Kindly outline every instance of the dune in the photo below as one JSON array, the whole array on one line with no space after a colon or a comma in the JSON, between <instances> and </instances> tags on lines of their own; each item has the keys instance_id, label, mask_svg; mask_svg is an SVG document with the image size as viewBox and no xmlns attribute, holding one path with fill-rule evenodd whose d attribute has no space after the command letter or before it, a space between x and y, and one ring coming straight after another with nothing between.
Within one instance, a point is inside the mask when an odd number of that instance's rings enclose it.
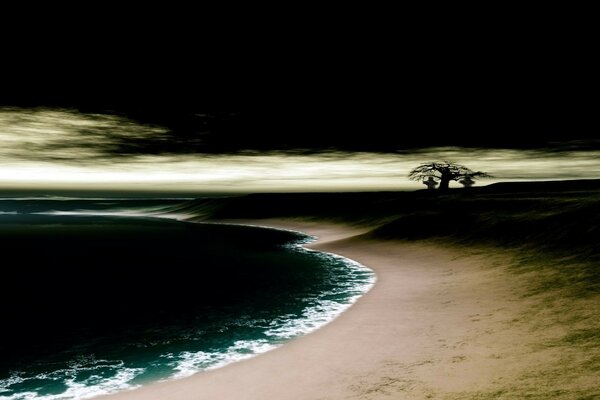
<instances>
[{"instance_id":1,"label":"dune","mask_svg":"<svg viewBox=\"0 0 600 400\"><path fill-rule=\"evenodd\" d=\"M587 341L567 340L573 332L586 332L590 322L598 313L598 302L591 298L566 299L553 293L531 294L531 282L538 279L537 271L514 273L515 254L490 248L466 248L443 246L436 242L407 242L392 240L377 240L362 234L366 229L331 223L268 219L235 223L299 230L320 238L309 247L351 258L375 270L379 279L374 288L334 321L316 332L294 340L268 353L218 369L199 373L191 377L152 384L138 389L102 397L107 400L191 400L196 399L241 400L276 399L280 400L369 399L444 399L589 398L600 392L600 385L594 372L598 362L597 352L585 350Z\"/></svg>"}]
</instances>

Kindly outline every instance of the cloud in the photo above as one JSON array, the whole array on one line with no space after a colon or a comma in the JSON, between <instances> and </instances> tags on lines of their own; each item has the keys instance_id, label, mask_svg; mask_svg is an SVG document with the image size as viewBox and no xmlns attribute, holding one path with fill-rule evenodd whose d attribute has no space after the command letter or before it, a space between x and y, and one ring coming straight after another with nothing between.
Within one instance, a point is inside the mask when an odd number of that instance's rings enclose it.
<instances>
[{"instance_id":1,"label":"cloud","mask_svg":"<svg viewBox=\"0 0 600 400\"><path fill-rule=\"evenodd\" d=\"M159 143L168 141L169 137L167 128L136 123L126 118L112 115L94 114L85 114L70 110L26 109L4 108L0 110L0 156L4 162L12 160L17 161L31 160L70 163L93 163L104 162L118 155L138 154L134 151L125 151L130 146L148 141Z\"/></svg>"},{"instance_id":2,"label":"cloud","mask_svg":"<svg viewBox=\"0 0 600 400\"><path fill-rule=\"evenodd\" d=\"M494 175L494 179L477 182L483 184L497 181L599 178L600 164L598 150L589 150L577 143L567 146L533 150L465 147L405 148L401 153L380 144L360 144L366 137L377 139L378 135L368 135L337 143L331 141L336 135L325 137L319 147L317 133L300 136L283 135L275 140L248 127L238 114L226 113L222 114L196 113L185 127L196 126L195 131L177 129L177 120L166 121L176 128L140 122L120 115L85 113L70 109L45 109L1 108L0 113L0 185L95 185L154 188L176 187L187 190L245 190L392 190L402 188L421 188L422 184L408 181L406 177L411 168L423 162L448 159Z\"/></svg>"}]
</instances>

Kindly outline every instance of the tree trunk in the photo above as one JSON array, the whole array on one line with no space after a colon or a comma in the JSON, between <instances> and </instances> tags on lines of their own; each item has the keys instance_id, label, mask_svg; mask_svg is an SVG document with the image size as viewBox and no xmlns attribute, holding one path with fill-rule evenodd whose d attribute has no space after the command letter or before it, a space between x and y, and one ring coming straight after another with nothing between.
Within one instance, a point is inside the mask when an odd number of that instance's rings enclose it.
<instances>
[{"instance_id":1,"label":"tree trunk","mask_svg":"<svg viewBox=\"0 0 600 400\"><path fill-rule=\"evenodd\" d=\"M449 177L443 176L442 175L440 182L439 190L445 191L449 189L449 184L450 180Z\"/></svg>"}]
</instances>

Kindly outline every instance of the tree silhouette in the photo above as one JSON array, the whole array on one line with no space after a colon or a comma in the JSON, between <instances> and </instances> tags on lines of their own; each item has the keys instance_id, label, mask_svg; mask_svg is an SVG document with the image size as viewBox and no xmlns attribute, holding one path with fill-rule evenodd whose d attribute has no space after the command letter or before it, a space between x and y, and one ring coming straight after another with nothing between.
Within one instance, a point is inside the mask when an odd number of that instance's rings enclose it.
<instances>
[{"instance_id":1,"label":"tree silhouette","mask_svg":"<svg viewBox=\"0 0 600 400\"><path fill-rule=\"evenodd\" d=\"M412 170L408 175L409 179L417 181L430 177L435 178L440 180L439 190L448 190L450 181L458 181L465 178L484 177L492 177L488 174L480 171L475 172L464 166L448 161L444 161L442 162L432 162L422 164Z\"/></svg>"}]
</instances>

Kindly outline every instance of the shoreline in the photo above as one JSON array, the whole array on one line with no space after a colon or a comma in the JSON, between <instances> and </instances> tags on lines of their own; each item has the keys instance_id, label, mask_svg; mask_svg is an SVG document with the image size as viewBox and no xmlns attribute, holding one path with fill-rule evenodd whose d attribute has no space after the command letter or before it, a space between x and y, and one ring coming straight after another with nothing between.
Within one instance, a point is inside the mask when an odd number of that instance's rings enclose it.
<instances>
[{"instance_id":1,"label":"shoreline","mask_svg":"<svg viewBox=\"0 0 600 400\"><path fill-rule=\"evenodd\" d=\"M140 392L157 389L162 391L168 390L167 385L190 380L201 375L227 368L233 365L243 363L280 349L288 344L306 336L311 335L332 323L351 308L377 284L377 273L369 267L339 254L319 249L319 245L360 234L365 233L368 229L356 229L348 226L338 232L334 233L328 228L324 238L320 236L324 231L316 227L307 232L304 225L296 226L292 224L287 220L270 220L266 225L260 224L261 220L225 220L212 222L200 221L202 223L225 225L247 226L265 229L272 229L296 233L315 239L309 242L298 244L304 250L321 252L345 259L371 271L373 275L373 281L365 292L356 299L352 301L338 314L331 320L301 335L264 352L256 354L249 358L240 360L215 368L210 368L182 378L172 378L167 380L155 382L136 388L105 395L96 396L92 399L111 399L118 400L122 398L125 400L129 398L138 399L154 399L154 394ZM169 394L163 393L156 398L164 398ZM176 399L189 398L186 390L186 397L172 397Z\"/></svg>"},{"instance_id":2,"label":"shoreline","mask_svg":"<svg viewBox=\"0 0 600 400\"><path fill-rule=\"evenodd\" d=\"M330 252L355 261L375 271L378 282L351 307L323 327L266 353L213 370L201 372L186 378L150 384L141 388L95 398L109 400L189 400L193 399L244 400L274 399L287 400L475 398L513 398L539 392L542 399L552 385L565 386L564 380L548 381L547 377L523 378L527 373L541 369L540 364L554 365L556 360L560 361L560 349L536 350L535 346L549 338L532 333L532 324L523 319L530 309L538 307L539 299L523 297L527 287L526 279L506 272L512 261L506 253L451 248L425 242L404 242L367 239L359 235L369 230L330 223L287 220L238 220L224 222L300 231L320 239L305 246L312 249ZM567 382L575 388L594 386L592 378L584 376L576 382Z\"/></svg>"}]
</instances>

